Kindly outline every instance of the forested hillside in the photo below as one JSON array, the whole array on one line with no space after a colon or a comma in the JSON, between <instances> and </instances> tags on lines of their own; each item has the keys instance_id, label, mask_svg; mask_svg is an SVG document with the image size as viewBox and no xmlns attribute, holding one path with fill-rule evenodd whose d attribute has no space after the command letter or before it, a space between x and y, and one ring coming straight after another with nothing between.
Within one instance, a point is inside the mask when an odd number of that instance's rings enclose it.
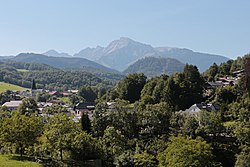
<instances>
[{"instance_id":1,"label":"forested hillside","mask_svg":"<svg viewBox=\"0 0 250 167\"><path fill-rule=\"evenodd\" d=\"M0 81L13 84L24 87L29 88L31 87L32 80L35 79L37 83L37 87L47 89L54 90L58 90L77 89L81 86L86 85L95 85L106 82L107 86L108 85L112 84L112 80L108 80L106 81L101 79L90 73L84 71L80 71L62 70L51 67L50 66L36 63L30 63L10 62L2 63L0 65ZM25 72L19 71L18 69L23 69L28 70Z\"/></svg>"},{"instance_id":2,"label":"forested hillside","mask_svg":"<svg viewBox=\"0 0 250 167\"><path fill-rule=\"evenodd\" d=\"M18 62L35 63L41 63L49 65L56 68L66 69L68 68L73 69L80 69L84 67L88 67L97 69L102 70L108 72L116 72L118 71L109 68L87 59L74 57L51 57L40 54L28 53L20 53L20 54L11 59L10 60Z\"/></svg>"},{"instance_id":3,"label":"forested hillside","mask_svg":"<svg viewBox=\"0 0 250 167\"><path fill-rule=\"evenodd\" d=\"M128 67L123 73L127 74L140 73L140 72L145 74L146 76L150 77L159 75L164 74L171 75L177 72L182 72L184 68L185 65L179 61L175 59L171 58L166 58L158 57L160 58L152 57L147 57L137 61Z\"/></svg>"}]
</instances>

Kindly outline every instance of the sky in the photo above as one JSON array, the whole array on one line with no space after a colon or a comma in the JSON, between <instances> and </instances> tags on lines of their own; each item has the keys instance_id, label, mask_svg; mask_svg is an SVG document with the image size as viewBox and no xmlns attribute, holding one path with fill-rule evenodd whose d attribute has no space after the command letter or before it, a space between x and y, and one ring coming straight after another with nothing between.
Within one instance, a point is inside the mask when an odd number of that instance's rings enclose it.
<instances>
[{"instance_id":1,"label":"sky","mask_svg":"<svg viewBox=\"0 0 250 167\"><path fill-rule=\"evenodd\" d=\"M106 46L112 41L124 37L128 37L134 40L151 45L155 47L162 46L185 48L200 52L223 55L232 59L250 52L250 47L249 43L250 35L250 14L249 10L250 0L147 0L21 0L0 0L0 56L15 55L22 52L27 52L42 53L51 49L72 54L76 53L87 47Z\"/></svg>"}]
</instances>

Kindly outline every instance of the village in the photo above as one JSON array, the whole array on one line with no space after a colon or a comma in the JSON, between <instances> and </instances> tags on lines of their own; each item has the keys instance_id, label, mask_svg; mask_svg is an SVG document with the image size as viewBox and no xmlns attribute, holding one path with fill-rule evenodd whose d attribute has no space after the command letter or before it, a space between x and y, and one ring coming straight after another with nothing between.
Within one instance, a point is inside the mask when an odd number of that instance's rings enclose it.
<instances>
[{"instance_id":1,"label":"village","mask_svg":"<svg viewBox=\"0 0 250 167\"><path fill-rule=\"evenodd\" d=\"M60 106L66 109L68 115L72 116L74 121L79 122L80 118L81 118L82 114L87 114L90 120L92 119L92 116L95 110L96 105L95 101L81 101L74 104L70 103L69 100L64 100L69 98L74 95L78 95L78 90L69 90L61 92L57 91L52 91L41 89L37 89L34 82L31 89L24 90L20 91L10 90L8 91L11 97L11 99L3 104L2 103L2 107L5 107L7 110L12 111L17 110L22 103L22 99L27 98L32 98L36 100L38 109L39 110L38 114L45 117L48 116L52 116L53 114L45 112L45 109L52 106ZM214 89L220 87L233 86L238 82L242 76L245 70L240 70L233 72L233 75L231 76L218 77L216 81L212 82L206 82L205 86L204 95L209 96ZM178 111L181 113L197 114L200 110L213 111L217 111L220 109L220 105L218 102L210 103L205 103L203 102L201 103L194 104L190 107L183 111ZM108 109L112 110L117 102L107 102ZM47 95L48 99L39 100L38 96L41 94Z\"/></svg>"}]
</instances>

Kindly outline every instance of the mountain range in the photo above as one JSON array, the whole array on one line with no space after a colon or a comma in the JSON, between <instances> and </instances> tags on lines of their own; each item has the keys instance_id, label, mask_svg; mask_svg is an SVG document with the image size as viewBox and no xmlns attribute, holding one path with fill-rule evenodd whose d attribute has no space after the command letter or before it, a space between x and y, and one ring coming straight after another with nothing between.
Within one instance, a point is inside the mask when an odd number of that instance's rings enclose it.
<instances>
[{"instance_id":1,"label":"mountain range","mask_svg":"<svg viewBox=\"0 0 250 167\"><path fill-rule=\"evenodd\" d=\"M50 50L46 52L41 54L27 53L21 53L15 57L11 56L6 56L4 57L0 56L0 60L4 60L9 59L16 61L27 62L34 62L46 64L58 68L80 68L84 67L106 71L111 72L121 72L125 71L125 73L131 70L131 65L141 59L146 57L169 58L175 59L179 61L184 64L186 63L195 65L199 68L200 72L203 72L210 67L213 63L220 64L230 59L224 56L205 53L195 52L189 49L182 48L166 47L153 47L147 44L141 43L125 37L121 37L120 39L112 41L108 46L104 47L98 46L94 48L86 48L77 53L73 55L70 55L66 53L60 53L55 50ZM167 69L161 69L159 72L165 71ZM177 71L180 69L172 69L172 71ZM155 66L154 68L160 68ZM142 61L149 60L146 59ZM130 66L129 70L127 68Z\"/></svg>"},{"instance_id":2,"label":"mountain range","mask_svg":"<svg viewBox=\"0 0 250 167\"><path fill-rule=\"evenodd\" d=\"M88 59L96 62L108 67L115 69L119 71L123 71L132 64L138 60L145 57L157 57L174 58L185 64L185 63L196 65L199 69L202 72L209 68L213 63L220 64L230 59L226 57L219 55L209 54L205 53L195 52L189 49L182 48L166 47L153 47L150 45L141 43L125 37L121 37L119 40L115 40L110 43L107 47L102 47L98 46L95 48L87 48L82 50L78 53L74 54L73 57L80 57Z\"/></svg>"}]
</instances>

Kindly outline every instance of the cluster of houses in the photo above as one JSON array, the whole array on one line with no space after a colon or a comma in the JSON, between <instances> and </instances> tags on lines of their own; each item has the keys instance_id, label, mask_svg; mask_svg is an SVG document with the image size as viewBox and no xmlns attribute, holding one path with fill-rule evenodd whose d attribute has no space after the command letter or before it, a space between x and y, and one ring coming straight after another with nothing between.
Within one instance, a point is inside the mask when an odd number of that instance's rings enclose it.
<instances>
[{"instance_id":1,"label":"cluster of houses","mask_svg":"<svg viewBox=\"0 0 250 167\"><path fill-rule=\"evenodd\" d=\"M239 71L234 71L232 74L234 75L230 76L218 77L216 81L212 82L207 82L207 88L215 88L219 87L228 86L230 85L231 86L235 85L240 79L243 75L244 74L244 70L237 70Z\"/></svg>"},{"instance_id":2,"label":"cluster of houses","mask_svg":"<svg viewBox=\"0 0 250 167\"><path fill-rule=\"evenodd\" d=\"M43 116L47 115L42 111L47 107L49 107L53 105L59 105L63 107L67 110L67 113L74 116L74 120L78 121L81 117L82 113L87 113L91 119L94 110L95 108L95 102L81 102L77 103L74 107L70 106L70 104L65 104L61 99L60 101L60 97L68 97L74 94L78 94L78 90L69 90L65 92L51 91L49 91L41 89L34 89L32 90L12 91L11 92L12 101L6 102L5 103L1 105L5 107L10 111L17 110L20 105L22 104L22 100L20 100L24 97L31 97L35 98L38 93L46 93L52 97L48 102L37 102L37 107L38 105L39 113Z\"/></svg>"}]
</instances>

